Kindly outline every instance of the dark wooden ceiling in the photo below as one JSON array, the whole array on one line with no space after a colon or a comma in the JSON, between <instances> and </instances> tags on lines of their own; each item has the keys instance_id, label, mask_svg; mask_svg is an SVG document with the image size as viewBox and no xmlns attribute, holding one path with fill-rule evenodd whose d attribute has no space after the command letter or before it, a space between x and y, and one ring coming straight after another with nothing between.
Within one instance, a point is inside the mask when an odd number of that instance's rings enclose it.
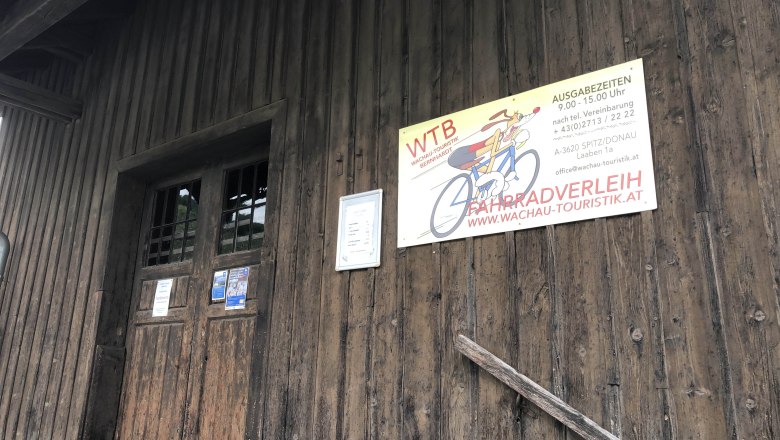
<instances>
[{"instance_id":1,"label":"dark wooden ceiling","mask_svg":"<svg viewBox=\"0 0 780 440\"><path fill-rule=\"evenodd\" d=\"M0 73L17 76L48 67L56 57L75 63L83 62L91 53L101 28L116 26L114 21L126 19L135 9L136 0L89 0L22 46L0 60ZM27 2L32 0L0 0L0 22L12 18L8 14L19 8L15 7L17 1Z\"/></svg>"}]
</instances>

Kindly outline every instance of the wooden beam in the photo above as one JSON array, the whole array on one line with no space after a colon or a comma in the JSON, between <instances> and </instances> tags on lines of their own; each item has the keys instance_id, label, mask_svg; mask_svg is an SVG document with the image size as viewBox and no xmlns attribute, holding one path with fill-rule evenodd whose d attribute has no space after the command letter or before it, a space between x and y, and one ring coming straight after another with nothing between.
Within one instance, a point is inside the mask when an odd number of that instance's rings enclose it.
<instances>
[{"instance_id":1,"label":"wooden beam","mask_svg":"<svg viewBox=\"0 0 780 440\"><path fill-rule=\"evenodd\" d=\"M0 74L0 102L41 115L45 117L68 123L81 117L82 103L74 98L70 98L12 77L4 74Z\"/></svg>"},{"instance_id":2,"label":"wooden beam","mask_svg":"<svg viewBox=\"0 0 780 440\"><path fill-rule=\"evenodd\" d=\"M124 19L133 14L136 8L136 0L102 0L89 2L67 17L67 22L71 24L75 23L79 24L87 22L114 20Z\"/></svg>"},{"instance_id":3,"label":"wooden beam","mask_svg":"<svg viewBox=\"0 0 780 440\"><path fill-rule=\"evenodd\" d=\"M456 349L469 358L496 378L516 391L526 399L530 401L575 432L586 440L618 440L620 439L607 431L591 420L539 385L517 371L497 357L473 341L462 335L458 335L455 344Z\"/></svg>"},{"instance_id":4,"label":"wooden beam","mask_svg":"<svg viewBox=\"0 0 780 440\"><path fill-rule=\"evenodd\" d=\"M5 74L18 76L18 74L44 69L50 66L53 58L51 54L42 50L28 50L23 51L18 51L0 62L0 72Z\"/></svg>"},{"instance_id":5,"label":"wooden beam","mask_svg":"<svg viewBox=\"0 0 780 440\"><path fill-rule=\"evenodd\" d=\"M8 12L5 18L0 24L0 60L5 58L38 36L86 2L88 0L23 0L16 2Z\"/></svg>"},{"instance_id":6,"label":"wooden beam","mask_svg":"<svg viewBox=\"0 0 780 440\"><path fill-rule=\"evenodd\" d=\"M93 40L72 27L60 24L53 27L43 34L37 37L20 49L20 51L38 50L42 50L78 63L83 61L91 55L94 44Z\"/></svg>"}]
</instances>

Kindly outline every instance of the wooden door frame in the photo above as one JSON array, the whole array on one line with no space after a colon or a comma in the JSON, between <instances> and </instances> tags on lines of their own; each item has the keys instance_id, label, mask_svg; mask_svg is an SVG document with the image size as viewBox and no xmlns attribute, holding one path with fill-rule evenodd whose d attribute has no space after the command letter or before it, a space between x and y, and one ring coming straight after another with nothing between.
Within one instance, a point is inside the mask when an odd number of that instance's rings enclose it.
<instances>
[{"instance_id":1,"label":"wooden door frame","mask_svg":"<svg viewBox=\"0 0 780 440\"><path fill-rule=\"evenodd\" d=\"M101 274L99 292L100 304L96 319L94 347L88 393L81 429L80 438L114 438L120 402L126 355L125 347L138 245L135 237L139 237L146 184L166 176L228 154L237 155L248 152L259 144L269 146L269 182L268 201L266 211L266 236L261 249L261 268L257 295L258 305L252 354L247 423L247 436L258 421L255 412L261 403L262 374L265 369L267 328L273 291L278 230L279 199L284 156L286 101L282 100L204 129L115 162L109 171L106 198L114 202L105 204L101 213L110 229L104 243L98 243L99 252L95 262L96 269Z\"/></svg>"}]
</instances>

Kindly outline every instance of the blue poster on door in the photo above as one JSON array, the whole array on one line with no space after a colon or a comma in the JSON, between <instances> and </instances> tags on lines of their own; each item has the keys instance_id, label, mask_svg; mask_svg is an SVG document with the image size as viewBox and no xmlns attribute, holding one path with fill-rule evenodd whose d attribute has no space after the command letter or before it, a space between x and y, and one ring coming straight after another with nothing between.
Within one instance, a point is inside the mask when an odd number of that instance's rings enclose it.
<instances>
[{"instance_id":1,"label":"blue poster on door","mask_svg":"<svg viewBox=\"0 0 780 440\"><path fill-rule=\"evenodd\" d=\"M228 274L228 270L220 270L214 272L213 281L211 292L211 298L212 302L220 301L225 299L225 294Z\"/></svg>"},{"instance_id":2,"label":"blue poster on door","mask_svg":"<svg viewBox=\"0 0 780 440\"><path fill-rule=\"evenodd\" d=\"M225 310L244 309L246 305L246 298L248 282L249 267L243 267L239 268L234 268L229 270L226 289L226 295Z\"/></svg>"}]
</instances>

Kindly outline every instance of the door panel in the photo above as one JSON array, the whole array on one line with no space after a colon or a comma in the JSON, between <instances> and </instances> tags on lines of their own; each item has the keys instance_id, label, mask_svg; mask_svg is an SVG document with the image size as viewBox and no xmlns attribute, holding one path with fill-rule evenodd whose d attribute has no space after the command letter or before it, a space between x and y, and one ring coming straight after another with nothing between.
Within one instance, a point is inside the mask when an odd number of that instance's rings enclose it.
<instances>
[{"instance_id":1,"label":"door panel","mask_svg":"<svg viewBox=\"0 0 780 440\"><path fill-rule=\"evenodd\" d=\"M134 333L134 348L128 363L130 370L126 372L124 416L117 431L118 437L123 439L138 438L178 438L182 428L189 363L190 336L183 323L137 326Z\"/></svg>"},{"instance_id":2,"label":"door panel","mask_svg":"<svg viewBox=\"0 0 780 440\"><path fill-rule=\"evenodd\" d=\"M190 290L188 284L191 277L187 275L173 278L170 298L169 303L169 310L175 308L184 307L189 304L189 292ZM155 293L157 285L157 280L144 280L142 284L139 303L137 311L151 311L153 307Z\"/></svg>"},{"instance_id":3,"label":"door panel","mask_svg":"<svg viewBox=\"0 0 780 440\"><path fill-rule=\"evenodd\" d=\"M206 361L201 396L199 430L201 438L226 439L241 439L244 435L249 385L249 374L251 359L251 351L255 319L249 316L237 318L226 318L209 320L207 327L207 336Z\"/></svg>"}]
</instances>

